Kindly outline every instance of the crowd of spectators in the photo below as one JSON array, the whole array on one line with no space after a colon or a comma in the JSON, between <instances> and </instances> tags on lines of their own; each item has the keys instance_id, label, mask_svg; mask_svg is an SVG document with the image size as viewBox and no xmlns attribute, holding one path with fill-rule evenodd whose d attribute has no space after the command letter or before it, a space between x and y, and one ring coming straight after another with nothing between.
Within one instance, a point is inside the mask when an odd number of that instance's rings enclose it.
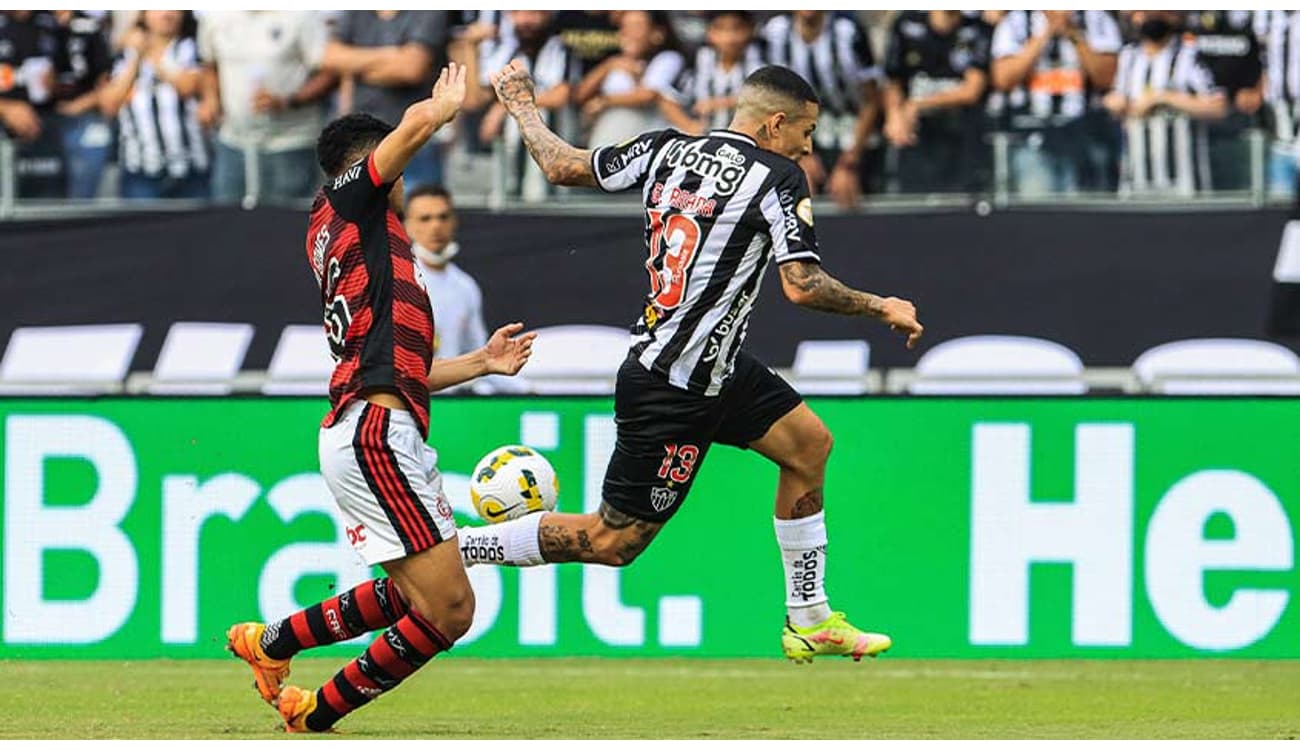
<instances>
[{"instance_id":1,"label":"crowd of spectators","mask_svg":"<svg viewBox=\"0 0 1300 750\"><path fill-rule=\"evenodd\" d=\"M727 125L744 76L767 62L789 66L810 81L823 101L813 153L802 163L813 190L848 206L865 194L989 191L995 179L994 142L1005 143L1008 189L1027 197L1095 191L1186 196L1205 190L1242 190L1251 184L1248 132L1261 132L1269 145L1268 182L1274 192L1292 191L1300 120L1300 11L795 11L771 13L740 11L0 11L0 124L14 146L16 179L21 197L205 198L221 202L300 199L311 195L320 181L313 154L314 139L330 116L361 110L395 123L409 104L425 96L437 71L448 59L467 64L473 80L465 115L418 154L405 173L410 187L444 183L452 151L499 158L510 195L544 201L552 190L530 162L517 133L486 82L490 72L521 57L536 78L538 100L553 127L575 143L599 145L665 126L696 134Z\"/></svg>"}]
</instances>

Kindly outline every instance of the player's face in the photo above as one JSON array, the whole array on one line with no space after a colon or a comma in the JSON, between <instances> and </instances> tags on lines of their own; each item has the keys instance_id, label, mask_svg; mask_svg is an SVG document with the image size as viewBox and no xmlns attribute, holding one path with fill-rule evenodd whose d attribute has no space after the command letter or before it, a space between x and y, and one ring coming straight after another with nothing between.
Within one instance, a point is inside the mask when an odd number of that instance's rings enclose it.
<instances>
[{"instance_id":1,"label":"player's face","mask_svg":"<svg viewBox=\"0 0 1300 750\"><path fill-rule=\"evenodd\" d=\"M455 238L456 220L453 208L449 201L439 196L418 196L411 201L407 208L405 223L406 230L411 239L423 246L436 252L441 250Z\"/></svg>"},{"instance_id":2,"label":"player's face","mask_svg":"<svg viewBox=\"0 0 1300 750\"><path fill-rule=\"evenodd\" d=\"M792 159L797 160L812 153L812 135L816 128L819 111L818 104L804 103L803 108L786 113L776 122L779 116L774 116L770 128L774 135L770 150Z\"/></svg>"}]
</instances>

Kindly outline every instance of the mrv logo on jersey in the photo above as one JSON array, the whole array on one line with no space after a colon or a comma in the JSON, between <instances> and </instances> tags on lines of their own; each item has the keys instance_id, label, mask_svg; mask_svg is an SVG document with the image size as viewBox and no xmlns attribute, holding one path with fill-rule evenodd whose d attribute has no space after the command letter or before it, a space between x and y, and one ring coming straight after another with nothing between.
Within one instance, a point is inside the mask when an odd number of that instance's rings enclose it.
<instances>
[{"instance_id":1,"label":"mrv logo on jersey","mask_svg":"<svg viewBox=\"0 0 1300 750\"><path fill-rule=\"evenodd\" d=\"M731 158L724 158L720 153L716 155L701 151L703 141L688 142L676 141L669 146L664 163L670 168L683 168L716 182L715 194L728 195L733 194L746 173L746 169Z\"/></svg>"}]
</instances>

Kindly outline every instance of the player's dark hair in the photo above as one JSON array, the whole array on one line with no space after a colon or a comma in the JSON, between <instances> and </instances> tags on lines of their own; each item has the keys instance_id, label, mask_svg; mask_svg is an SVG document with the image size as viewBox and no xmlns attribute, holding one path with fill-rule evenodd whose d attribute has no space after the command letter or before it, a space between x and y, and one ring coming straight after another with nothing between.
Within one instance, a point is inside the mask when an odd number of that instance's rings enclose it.
<instances>
[{"instance_id":1,"label":"player's dark hair","mask_svg":"<svg viewBox=\"0 0 1300 750\"><path fill-rule=\"evenodd\" d=\"M755 25L754 14L750 11L738 9L725 9L719 10L707 11L706 16L707 23L712 24L716 19L727 17L736 17L746 24L751 26Z\"/></svg>"},{"instance_id":2,"label":"player's dark hair","mask_svg":"<svg viewBox=\"0 0 1300 750\"><path fill-rule=\"evenodd\" d=\"M786 67L775 65L769 65L757 69L745 79L744 86L758 88L773 92L798 102L808 102L820 105L820 98L810 84L798 74Z\"/></svg>"},{"instance_id":3,"label":"player's dark hair","mask_svg":"<svg viewBox=\"0 0 1300 750\"><path fill-rule=\"evenodd\" d=\"M451 194L446 188L441 185L435 184L427 184L419 186L405 194L405 200L408 208L415 198L425 197L440 198L446 200L449 204L454 206L454 202Z\"/></svg>"},{"instance_id":4,"label":"player's dark hair","mask_svg":"<svg viewBox=\"0 0 1300 750\"><path fill-rule=\"evenodd\" d=\"M316 150L318 162L323 172L330 178L335 177L354 162L375 148L395 128L384 121L366 113L353 113L338 118L328 124L322 131L317 141Z\"/></svg>"}]
</instances>

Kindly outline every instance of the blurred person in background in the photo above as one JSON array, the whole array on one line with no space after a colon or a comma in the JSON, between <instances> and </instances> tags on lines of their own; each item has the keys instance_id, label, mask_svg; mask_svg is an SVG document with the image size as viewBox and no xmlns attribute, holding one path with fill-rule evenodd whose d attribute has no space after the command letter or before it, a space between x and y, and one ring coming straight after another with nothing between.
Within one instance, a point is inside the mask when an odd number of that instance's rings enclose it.
<instances>
[{"instance_id":1,"label":"blurred person in background","mask_svg":"<svg viewBox=\"0 0 1300 750\"><path fill-rule=\"evenodd\" d=\"M66 190L59 134L53 122L56 66L59 50L57 23L48 11L8 10L0 12L0 125L8 136L17 142L15 150L18 195L23 197L52 198L62 197Z\"/></svg>"},{"instance_id":2,"label":"blurred person in background","mask_svg":"<svg viewBox=\"0 0 1300 750\"><path fill-rule=\"evenodd\" d=\"M998 23L992 39L991 81L995 88L1006 93L1006 122L1013 136L1009 158L1013 190L1025 195L1073 194L1078 191L1089 166L1087 115L1094 98L1112 86L1122 40L1117 23L1103 11L1036 11L1014 10Z\"/></svg>"},{"instance_id":3,"label":"blurred person in background","mask_svg":"<svg viewBox=\"0 0 1300 750\"><path fill-rule=\"evenodd\" d=\"M335 37L327 45L321 67L352 79L352 91L349 111L367 113L389 123L398 123L407 107L426 97L444 56L447 42L447 11L364 11L346 11L340 22ZM411 159L404 173L407 185L440 184L443 180L442 144L435 138Z\"/></svg>"},{"instance_id":4,"label":"blurred person in background","mask_svg":"<svg viewBox=\"0 0 1300 750\"><path fill-rule=\"evenodd\" d=\"M768 62L790 68L811 84L821 100L820 115L814 137L815 153L801 161L814 193L825 190L842 206L847 207L857 202L864 187L869 191L877 191L881 166L879 149L873 147L880 114L879 68L865 31L853 17L829 11L796 10L772 17L761 31Z\"/></svg>"},{"instance_id":5,"label":"blurred person in background","mask_svg":"<svg viewBox=\"0 0 1300 750\"><path fill-rule=\"evenodd\" d=\"M988 148L982 141L984 97L987 89L990 42L988 27L977 19L965 19L960 11L906 11L894 20L885 68L888 84L885 93L885 135L895 149L898 190L905 193L961 192L985 189L987 176L983 167Z\"/></svg>"},{"instance_id":6,"label":"blurred person in background","mask_svg":"<svg viewBox=\"0 0 1300 750\"><path fill-rule=\"evenodd\" d=\"M575 86L603 61L619 52L619 30L615 18L616 11L602 10L570 10L556 12L554 25L574 63L574 76L570 82Z\"/></svg>"},{"instance_id":7,"label":"blurred person in background","mask_svg":"<svg viewBox=\"0 0 1300 750\"><path fill-rule=\"evenodd\" d=\"M507 117L505 109L496 99L488 79L490 72L501 69L512 60L520 60L535 80L538 105L550 127L558 127L559 113L569 104L571 87L569 83L570 56L560 37L552 32L553 12L539 10L507 11L508 26L505 34L495 44L492 55L482 67L474 67L479 55L467 55L474 84L467 98L466 109L486 109L475 135L480 143L488 144L503 138L507 194L533 201L543 200L551 192L549 184L525 151L516 123Z\"/></svg>"},{"instance_id":8,"label":"blurred person in background","mask_svg":"<svg viewBox=\"0 0 1300 750\"><path fill-rule=\"evenodd\" d=\"M131 199L204 198L209 195L210 153L198 118L199 98L202 78L195 39L196 22L191 11L146 10L140 14L135 27L125 36L123 51L115 63L110 83L100 92L100 108L105 117L117 117L119 130L120 196Z\"/></svg>"},{"instance_id":9,"label":"blurred person in background","mask_svg":"<svg viewBox=\"0 0 1300 750\"><path fill-rule=\"evenodd\" d=\"M200 19L198 44L205 75L205 125L220 124L215 143L212 190L214 200L230 203L241 201L246 196L273 200L310 199L320 181L314 150L315 140L325 122L327 98L339 82L337 74L319 69L328 37L323 17L312 11L215 11Z\"/></svg>"},{"instance_id":10,"label":"blurred person in background","mask_svg":"<svg viewBox=\"0 0 1300 750\"><path fill-rule=\"evenodd\" d=\"M1141 39L1125 45L1120 52L1114 88L1104 99L1105 108L1124 125L1124 156L1120 190L1125 193L1173 194L1186 197L1210 187L1210 163L1206 155L1208 143L1203 121L1220 119L1228 113L1229 104L1223 91L1215 86L1210 72L1201 61L1194 46L1185 42L1180 32L1181 14L1175 11L1133 11L1131 20Z\"/></svg>"},{"instance_id":11,"label":"blurred person in background","mask_svg":"<svg viewBox=\"0 0 1300 750\"><path fill-rule=\"evenodd\" d=\"M689 134L700 134L709 130L726 128L733 116L737 97L745 78L765 63L761 43L755 41L755 21L752 13L744 10L722 10L708 12L704 46L697 50L693 65L685 69L674 87L674 97L661 98L661 111L672 126Z\"/></svg>"},{"instance_id":12,"label":"blurred person in background","mask_svg":"<svg viewBox=\"0 0 1300 750\"><path fill-rule=\"evenodd\" d=\"M99 107L100 92L107 84L112 67L112 58L101 20L81 11L54 11L59 42L58 52L55 115L53 120L58 130L63 152L67 198L93 199L97 194L113 140L111 127L101 114Z\"/></svg>"},{"instance_id":13,"label":"blurred person in background","mask_svg":"<svg viewBox=\"0 0 1300 750\"><path fill-rule=\"evenodd\" d=\"M1200 59L1210 73L1214 86L1224 92L1229 105L1227 117L1206 123L1210 165L1211 187L1215 190L1247 190L1250 185L1251 160L1248 133L1258 126L1263 102L1263 55L1260 37L1256 32L1257 16L1267 15L1265 11L1204 11L1186 11L1186 29L1192 36Z\"/></svg>"},{"instance_id":14,"label":"blurred person in background","mask_svg":"<svg viewBox=\"0 0 1300 750\"><path fill-rule=\"evenodd\" d=\"M451 194L442 186L422 186L405 195L404 226L412 242L412 252L432 308L436 325L433 346L433 356L438 359L453 358L485 346L488 338L483 316L482 293L478 283L452 260L459 255L460 246L456 239L458 222ZM440 391L446 393L471 389L483 390L482 386L497 381L492 375Z\"/></svg>"},{"instance_id":15,"label":"blurred person in background","mask_svg":"<svg viewBox=\"0 0 1300 750\"><path fill-rule=\"evenodd\" d=\"M1265 75L1265 95L1271 138L1268 168L1268 189L1271 194L1300 196L1300 190L1296 187L1297 161L1300 156L1300 11L1268 10L1266 33L1267 45L1267 69Z\"/></svg>"},{"instance_id":16,"label":"blurred person in background","mask_svg":"<svg viewBox=\"0 0 1300 750\"><path fill-rule=\"evenodd\" d=\"M673 96L673 85L686 64L664 11L629 10L620 12L618 18L619 53L605 59L586 75L576 89L574 97L584 119L591 127L589 141L596 143L618 142L646 130L662 127L666 123L659 110L660 98Z\"/></svg>"}]
</instances>

